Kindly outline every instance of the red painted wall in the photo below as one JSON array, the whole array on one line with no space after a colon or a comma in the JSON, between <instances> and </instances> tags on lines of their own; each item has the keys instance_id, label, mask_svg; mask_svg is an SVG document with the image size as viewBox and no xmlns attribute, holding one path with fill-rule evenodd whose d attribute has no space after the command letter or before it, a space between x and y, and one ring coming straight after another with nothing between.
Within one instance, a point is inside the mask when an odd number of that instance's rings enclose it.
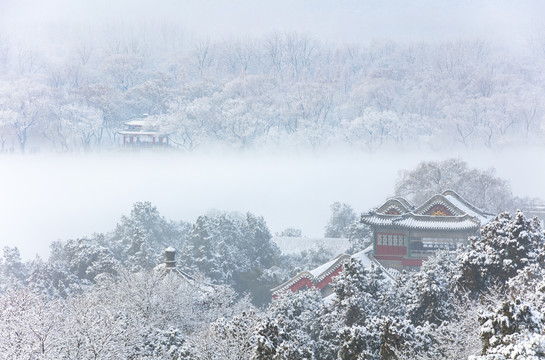
<instances>
[{"instance_id":1,"label":"red painted wall","mask_svg":"<svg viewBox=\"0 0 545 360\"><path fill-rule=\"evenodd\" d=\"M338 268L329 275L320 281L319 283L315 284L308 278L302 278L290 287L291 292L295 292L306 286L309 289L313 288L317 288L321 290L331 282L333 278L341 273L343 268L341 264Z\"/></svg>"},{"instance_id":2,"label":"red painted wall","mask_svg":"<svg viewBox=\"0 0 545 360\"><path fill-rule=\"evenodd\" d=\"M313 287L313 284L309 278L302 278L290 287L291 292L295 292L299 290L305 286L307 286L309 289Z\"/></svg>"},{"instance_id":3,"label":"red painted wall","mask_svg":"<svg viewBox=\"0 0 545 360\"><path fill-rule=\"evenodd\" d=\"M379 255L390 255L405 256L407 253L407 247L405 246L394 246L376 245L376 254Z\"/></svg>"},{"instance_id":4,"label":"red painted wall","mask_svg":"<svg viewBox=\"0 0 545 360\"><path fill-rule=\"evenodd\" d=\"M314 286L321 290L330 283L331 283L333 277L337 276L338 275L342 272L343 268L341 264L335 271L334 271L329 275L317 284Z\"/></svg>"},{"instance_id":5,"label":"red painted wall","mask_svg":"<svg viewBox=\"0 0 545 360\"><path fill-rule=\"evenodd\" d=\"M423 260L421 259L402 259L402 262L403 266L422 266Z\"/></svg>"}]
</instances>

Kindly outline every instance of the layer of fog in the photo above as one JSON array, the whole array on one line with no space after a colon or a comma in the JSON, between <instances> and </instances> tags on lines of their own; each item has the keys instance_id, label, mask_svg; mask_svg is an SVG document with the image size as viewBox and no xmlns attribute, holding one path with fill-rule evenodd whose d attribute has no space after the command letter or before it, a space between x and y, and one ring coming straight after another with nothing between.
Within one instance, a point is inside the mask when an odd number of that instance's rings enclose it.
<instances>
[{"instance_id":1,"label":"layer of fog","mask_svg":"<svg viewBox=\"0 0 545 360\"><path fill-rule=\"evenodd\" d=\"M448 154L401 153L369 154L346 152L323 154L278 154L173 155L141 153L132 154L68 155L57 156L35 155L0 155L0 246L18 246L24 258L31 258L37 253L47 258L49 244L55 240L87 236L95 232L106 232L114 229L121 216L129 214L134 202L150 200L167 219L194 222L198 216L212 210L250 212L265 218L272 233L279 232L288 227L300 228L306 237L321 237L330 214L329 205L336 201L348 203L359 213L379 205L388 197L393 195L395 182L401 169L410 169L423 160L440 160L451 157L463 158L472 167L484 169L494 166L499 176L509 180L515 195L545 198L545 170L543 166L544 149L537 150Z\"/></svg>"}]
</instances>

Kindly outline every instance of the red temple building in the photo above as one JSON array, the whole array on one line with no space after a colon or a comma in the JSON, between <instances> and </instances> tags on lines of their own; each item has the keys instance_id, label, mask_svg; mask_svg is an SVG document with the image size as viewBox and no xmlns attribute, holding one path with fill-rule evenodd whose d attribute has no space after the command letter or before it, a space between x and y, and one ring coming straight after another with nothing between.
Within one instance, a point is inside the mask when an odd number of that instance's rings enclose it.
<instances>
[{"instance_id":1,"label":"red temple building","mask_svg":"<svg viewBox=\"0 0 545 360\"><path fill-rule=\"evenodd\" d=\"M368 271L373 266L381 267L388 278L393 279L394 277L388 270L382 267L382 265L372 258L371 254L372 248L370 247L351 256L344 254L339 255L328 262L310 271L303 271L286 282L271 290L273 298L284 292L288 291L295 292L302 289L316 289L322 292L322 296L326 297L332 294L333 290L330 285L334 277L340 274L343 270L344 265L353 258L359 260Z\"/></svg>"},{"instance_id":2,"label":"red temple building","mask_svg":"<svg viewBox=\"0 0 545 360\"><path fill-rule=\"evenodd\" d=\"M332 278L341 272L344 264L350 257L349 255L343 254L336 257L318 268L308 271L303 271L291 279L275 288L272 291L273 298L279 295L279 294L288 290L295 292L302 289L310 289L314 288L323 291L327 294L330 292L326 289L332 280Z\"/></svg>"},{"instance_id":3,"label":"red temple building","mask_svg":"<svg viewBox=\"0 0 545 360\"><path fill-rule=\"evenodd\" d=\"M361 222L370 226L373 233L373 249L372 256L384 266L390 268L413 268L418 269L427 258L438 250L454 251L459 244L467 244L468 237L478 235L480 227L492 220L494 216L479 209L450 189L440 194L434 196L418 207L414 207L405 199L398 197L389 200L375 210L362 215Z\"/></svg>"},{"instance_id":4,"label":"red temple building","mask_svg":"<svg viewBox=\"0 0 545 360\"><path fill-rule=\"evenodd\" d=\"M303 289L319 289L324 297L330 295L332 291L330 284L335 276L341 273L344 265L352 258L358 258L367 269L373 266L378 266L383 269L387 278L393 279L397 269L410 269L419 270L425 260L439 250L455 251L458 245L467 243L470 236L478 236L480 227L493 219L494 215L487 213L471 204L453 191L447 190L441 194L435 195L418 207L415 207L403 198L399 197L390 199L376 209L361 216L361 222L370 226L373 234L372 245L367 249L351 256L344 254L340 255L316 269L302 272L272 290L273 298L288 290L293 292Z\"/></svg>"}]
</instances>

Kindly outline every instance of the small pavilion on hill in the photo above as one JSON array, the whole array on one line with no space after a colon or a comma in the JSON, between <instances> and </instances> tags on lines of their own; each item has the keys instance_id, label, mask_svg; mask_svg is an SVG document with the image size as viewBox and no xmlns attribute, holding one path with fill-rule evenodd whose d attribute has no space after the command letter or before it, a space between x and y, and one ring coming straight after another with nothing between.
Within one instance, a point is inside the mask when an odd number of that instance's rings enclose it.
<instances>
[{"instance_id":1,"label":"small pavilion on hill","mask_svg":"<svg viewBox=\"0 0 545 360\"><path fill-rule=\"evenodd\" d=\"M147 115L144 115L144 118L131 120L124 123L124 129L118 132L123 138L123 147L128 148L161 148L169 146L169 138L168 134L161 130L161 128L158 123L147 118Z\"/></svg>"},{"instance_id":2,"label":"small pavilion on hill","mask_svg":"<svg viewBox=\"0 0 545 360\"><path fill-rule=\"evenodd\" d=\"M447 190L441 194L435 195L416 208L403 198L399 197L390 199L375 210L361 216L361 222L370 226L373 233L373 257L386 267L399 269L406 268L418 269L427 258L438 250L454 251L458 245L467 243L468 237L477 235L481 226L492 220L495 216L475 207L452 190Z\"/></svg>"}]
</instances>

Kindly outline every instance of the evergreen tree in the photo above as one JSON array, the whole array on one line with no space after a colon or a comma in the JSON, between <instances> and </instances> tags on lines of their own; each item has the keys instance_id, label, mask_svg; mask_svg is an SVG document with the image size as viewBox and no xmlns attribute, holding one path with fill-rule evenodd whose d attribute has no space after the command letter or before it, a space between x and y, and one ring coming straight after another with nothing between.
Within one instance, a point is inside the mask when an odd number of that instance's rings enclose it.
<instances>
[{"instance_id":1,"label":"evergreen tree","mask_svg":"<svg viewBox=\"0 0 545 360\"><path fill-rule=\"evenodd\" d=\"M380 315L386 308L384 304L388 300L383 298L389 285L381 269L377 267L373 267L370 271L366 270L363 265L358 259L352 258L350 262L344 266L343 271L333 284L335 296L333 303L334 312L343 325L349 327L355 324L363 323L369 317Z\"/></svg>"},{"instance_id":2,"label":"evergreen tree","mask_svg":"<svg viewBox=\"0 0 545 360\"><path fill-rule=\"evenodd\" d=\"M198 218L181 252L181 265L190 269L194 269L201 272L218 284L228 284L232 286L241 294L249 292L253 295L256 304L264 304L270 300L269 290L273 285L263 274L268 269L278 264L280 250L271 240L271 236L264 220L249 213L244 216L223 213L211 216L202 216Z\"/></svg>"},{"instance_id":3,"label":"evergreen tree","mask_svg":"<svg viewBox=\"0 0 545 360\"><path fill-rule=\"evenodd\" d=\"M98 234L90 238L85 238L71 239L64 241L57 241L50 244L51 252L48 263L64 263L68 266L69 271L82 280L86 280L92 283L97 275L105 273L110 274L115 274L120 264L114 257L114 255L108 248L103 245L106 241L104 235Z\"/></svg>"},{"instance_id":4,"label":"evergreen tree","mask_svg":"<svg viewBox=\"0 0 545 360\"><path fill-rule=\"evenodd\" d=\"M332 214L327 225L325 229L325 237L332 238L348 238L349 234L348 231L351 224L356 221L357 217L354 211L350 205L338 202L335 202L330 206Z\"/></svg>"},{"instance_id":5,"label":"evergreen tree","mask_svg":"<svg viewBox=\"0 0 545 360\"><path fill-rule=\"evenodd\" d=\"M38 293L45 294L49 299L62 298L67 298L79 294L92 287L92 281L79 278L76 274L71 271L67 262L61 261L50 261L45 262L40 259L37 259L31 262L30 273L28 280L28 284L29 288Z\"/></svg>"},{"instance_id":6,"label":"evergreen tree","mask_svg":"<svg viewBox=\"0 0 545 360\"><path fill-rule=\"evenodd\" d=\"M450 254L446 252L438 252L424 263L420 271L413 274L410 280L414 285L411 289L408 307L408 315L413 324L418 325L422 325L427 322L439 325L444 321L450 319L453 314L453 301L452 297L455 272L456 268L454 260Z\"/></svg>"},{"instance_id":7,"label":"evergreen tree","mask_svg":"<svg viewBox=\"0 0 545 360\"><path fill-rule=\"evenodd\" d=\"M521 212L517 211L514 219L507 213L500 214L491 222L481 227L481 237L470 238L469 250L460 252L456 258L462 270L456 282L463 288L476 295L480 292L485 292L491 287L495 285L503 286L511 278L526 267L533 264L544 266L545 254L545 237L537 220L528 221Z\"/></svg>"},{"instance_id":8,"label":"evergreen tree","mask_svg":"<svg viewBox=\"0 0 545 360\"><path fill-rule=\"evenodd\" d=\"M359 260L353 258L349 263L345 265L343 271L333 285L335 296L331 305L332 316L337 320L338 344L338 359L378 359L381 346L381 338L384 328L383 318L388 312L390 299L386 297L391 287L380 268L374 267L368 271Z\"/></svg>"},{"instance_id":9,"label":"evergreen tree","mask_svg":"<svg viewBox=\"0 0 545 360\"><path fill-rule=\"evenodd\" d=\"M189 267L205 274L212 279L222 278L224 275L219 272L219 266L214 255L214 252L216 245L211 233L212 227L211 219L206 216L200 216L196 221L186 242L180 253L180 261L182 266Z\"/></svg>"},{"instance_id":10,"label":"evergreen tree","mask_svg":"<svg viewBox=\"0 0 545 360\"><path fill-rule=\"evenodd\" d=\"M110 248L116 258L136 271L152 268L163 262L163 253L164 249L170 246L181 249L187 234L188 229L186 224L169 221L162 217L156 207L149 202L136 202L129 216L122 216L113 233L110 235L106 245Z\"/></svg>"},{"instance_id":11,"label":"evergreen tree","mask_svg":"<svg viewBox=\"0 0 545 360\"><path fill-rule=\"evenodd\" d=\"M267 317L263 321L258 327L256 341L255 352L251 359L254 360L270 360L275 359L279 345L284 335L280 330L275 320Z\"/></svg>"},{"instance_id":12,"label":"evergreen tree","mask_svg":"<svg viewBox=\"0 0 545 360\"><path fill-rule=\"evenodd\" d=\"M22 261L20 253L17 247L7 247L7 246L3 248L3 260L0 264L0 268L2 272L3 281L9 281L19 283L26 283L28 275L29 270L26 264Z\"/></svg>"},{"instance_id":13,"label":"evergreen tree","mask_svg":"<svg viewBox=\"0 0 545 360\"><path fill-rule=\"evenodd\" d=\"M319 358L316 344L318 340L321 328L321 317L323 304L323 300L319 291L313 290L306 290L293 293L289 292L283 294L269 305L267 313L269 317L274 319L281 333L286 335L280 339L276 356L279 358L290 358L290 356L295 356L299 358ZM297 353L293 350L297 348Z\"/></svg>"},{"instance_id":14,"label":"evergreen tree","mask_svg":"<svg viewBox=\"0 0 545 360\"><path fill-rule=\"evenodd\" d=\"M481 355L478 359L494 359L499 357L510 358L539 359L545 357L545 269L535 263L519 271L518 275L508 280L506 296L502 293L496 293L490 299L486 310L481 312L479 317L480 325L480 338L482 342Z\"/></svg>"},{"instance_id":15,"label":"evergreen tree","mask_svg":"<svg viewBox=\"0 0 545 360\"><path fill-rule=\"evenodd\" d=\"M372 233L370 227L356 220L350 224L346 230L346 234L348 238L350 245L348 252L353 254L360 251L364 250L372 244Z\"/></svg>"}]
</instances>

